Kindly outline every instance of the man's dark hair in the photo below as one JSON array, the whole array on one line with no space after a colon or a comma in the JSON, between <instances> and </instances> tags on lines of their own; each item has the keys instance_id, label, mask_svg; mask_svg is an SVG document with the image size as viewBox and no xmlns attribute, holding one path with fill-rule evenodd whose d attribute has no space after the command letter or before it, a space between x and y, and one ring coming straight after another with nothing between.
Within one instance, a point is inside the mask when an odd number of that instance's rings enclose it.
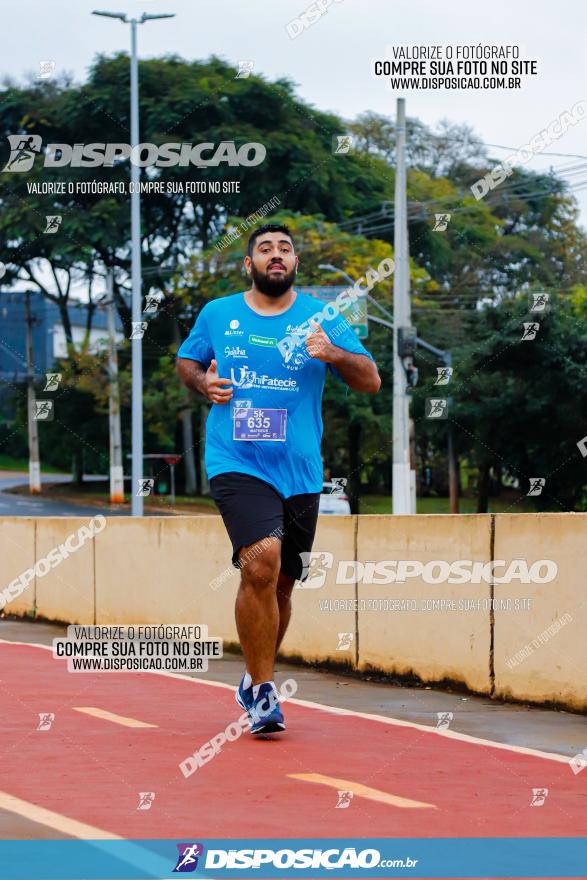
<instances>
[{"instance_id":1,"label":"man's dark hair","mask_svg":"<svg viewBox=\"0 0 587 880\"><path fill-rule=\"evenodd\" d=\"M268 233L273 233L280 232L286 235L291 239L292 245L295 251L295 244L292 233L286 225L282 224L264 224L255 230L250 236L247 247L247 254L250 258L253 252L254 244L257 238L261 235Z\"/></svg>"}]
</instances>

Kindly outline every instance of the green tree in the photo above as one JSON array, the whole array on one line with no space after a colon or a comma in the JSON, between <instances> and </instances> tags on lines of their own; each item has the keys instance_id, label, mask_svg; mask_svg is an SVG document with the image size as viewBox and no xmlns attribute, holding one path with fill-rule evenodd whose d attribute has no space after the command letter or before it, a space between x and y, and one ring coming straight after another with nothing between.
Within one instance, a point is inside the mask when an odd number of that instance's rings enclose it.
<instances>
[{"instance_id":1,"label":"green tree","mask_svg":"<svg viewBox=\"0 0 587 880\"><path fill-rule=\"evenodd\" d=\"M446 422L432 422L423 418L423 398L447 392L453 397L449 412L459 450L468 454L479 473L478 512L487 512L490 474L498 480L504 475L517 480L522 498L528 492L532 478L541 477L547 480L540 495L531 497L539 510L575 510L584 507L587 482L587 465L576 445L587 433L587 422L582 425L576 414L587 412L587 326L585 319L587 288L576 287L570 296L551 294L550 309L544 314L530 313L528 296L521 296L481 310L472 326L470 340L459 352L450 388L433 388L431 375L425 376L416 396L417 431L437 448L446 448ZM524 340L525 324L538 324L535 339Z\"/></svg>"}]
</instances>

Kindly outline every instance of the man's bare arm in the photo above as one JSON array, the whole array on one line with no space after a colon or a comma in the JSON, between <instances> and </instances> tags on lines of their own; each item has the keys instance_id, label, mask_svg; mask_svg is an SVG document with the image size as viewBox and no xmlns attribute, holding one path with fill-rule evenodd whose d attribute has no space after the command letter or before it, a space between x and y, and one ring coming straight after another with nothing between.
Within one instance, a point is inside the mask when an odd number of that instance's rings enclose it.
<instances>
[{"instance_id":1,"label":"man's bare arm","mask_svg":"<svg viewBox=\"0 0 587 880\"><path fill-rule=\"evenodd\" d=\"M382 385L376 365L367 355L350 352L333 344L326 333L316 322L312 321L315 330L306 337L306 348L309 356L330 364L335 368L349 387L354 390L369 393L377 393Z\"/></svg>"},{"instance_id":2,"label":"man's bare arm","mask_svg":"<svg viewBox=\"0 0 587 880\"><path fill-rule=\"evenodd\" d=\"M374 394L380 390L381 380L376 365L367 355L349 352L333 344L328 361L338 372L349 387L354 390Z\"/></svg>"},{"instance_id":3,"label":"man's bare arm","mask_svg":"<svg viewBox=\"0 0 587 880\"><path fill-rule=\"evenodd\" d=\"M232 380L219 377L216 359L212 360L210 366L207 370L200 362L185 358L177 358L176 367L179 377L187 388L200 394L213 403L218 404L225 404L233 397ZM231 387L222 387L227 385Z\"/></svg>"}]
</instances>

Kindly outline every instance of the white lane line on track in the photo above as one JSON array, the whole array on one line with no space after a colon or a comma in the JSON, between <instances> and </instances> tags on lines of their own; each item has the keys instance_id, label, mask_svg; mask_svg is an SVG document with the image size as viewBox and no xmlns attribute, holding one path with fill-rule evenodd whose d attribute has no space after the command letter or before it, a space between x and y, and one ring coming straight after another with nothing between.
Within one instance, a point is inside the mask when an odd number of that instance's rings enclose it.
<instances>
[{"instance_id":1,"label":"white lane line on track","mask_svg":"<svg viewBox=\"0 0 587 880\"><path fill-rule=\"evenodd\" d=\"M109 856L139 869L145 877L165 877L172 870L170 866L177 853L172 851L168 860L118 835L76 820L14 796L6 792L0 791L0 809L45 826L83 841L97 849L105 850ZM117 851L107 848L101 841L125 841L124 846ZM191 875L195 878L202 878L203 874L198 872Z\"/></svg>"},{"instance_id":2,"label":"white lane line on track","mask_svg":"<svg viewBox=\"0 0 587 880\"><path fill-rule=\"evenodd\" d=\"M158 725L141 721L127 716L122 716L97 707L72 707L74 711L90 715L106 721L133 728L156 728Z\"/></svg>"},{"instance_id":3,"label":"white lane line on track","mask_svg":"<svg viewBox=\"0 0 587 880\"><path fill-rule=\"evenodd\" d=\"M288 702L294 704L342 716L356 717L390 725L418 730L430 734L445 738L525 755L532 757L568 764L570 760L569 756L485 739L447 729L441 729L396 718L357 711L289 697ZM163 676L226 689L235 692L236 687L225 683L192 677L183 674L156 670L150 670L142 673ZM51 651L52 647L39 643L23 642L0 639L0 643L36 647Z\"/></svg>"},{"instance_id":4,"label":"white lane line on track","mask_svg":"<svg viewBox=\"0 0 587 880\"><path fill-rule=\"evenodd\" d=\"M0 791L0 808L32 821L49 827L61 833L80 839L123 840L124 838L91 825L83 823L35 804L22 800L6 792Z\"/></svg>"},{"instance_id":5,"label":"white lane line on track","mask_svg":"<svg viewBox=\"0 0 587 880\"><path fill-rule=\"evenodd\" d=\"M405 798L349 780L329 776L317 773L294 773L288 774L288 777L306 782L325 785L339 790L352 792L354 796L361 797L384 804L405 809L437 809L436 805Z\"/></svg>"}]
</instances>

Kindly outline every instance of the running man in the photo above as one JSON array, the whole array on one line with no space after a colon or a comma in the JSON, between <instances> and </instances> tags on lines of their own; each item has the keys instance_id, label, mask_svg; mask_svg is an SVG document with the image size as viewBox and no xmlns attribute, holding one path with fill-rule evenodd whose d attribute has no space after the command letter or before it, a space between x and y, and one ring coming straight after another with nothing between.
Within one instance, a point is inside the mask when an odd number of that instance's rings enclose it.
<instances>
[{"instance_id":1,"label":"running man","mask_svg":"<svg viewBox=\"0 0 587 880\"><path fill-rule=\"evenodd\" d=\"M212 495L217 504L233 546L232 563L242 571L235 609L236 625L247 667L236 694L237 703L249 713L253 735L280 732L286 728L273 679L276 653L285 634L291 614L291 594L295 581L303 577L302 554L312 551L323 479L321 402L327 369L357 392L377 393L381 383L376 364L340 313L324 315L324 304L292 288L299 263L292 234L285 225L267 224L252 232L243 264L253 284L249 290L210 301L202 309L191 332L178 351L177 370L183 383L213 403L206 424L205 463Z\"/></svg>"}]
</instances>

